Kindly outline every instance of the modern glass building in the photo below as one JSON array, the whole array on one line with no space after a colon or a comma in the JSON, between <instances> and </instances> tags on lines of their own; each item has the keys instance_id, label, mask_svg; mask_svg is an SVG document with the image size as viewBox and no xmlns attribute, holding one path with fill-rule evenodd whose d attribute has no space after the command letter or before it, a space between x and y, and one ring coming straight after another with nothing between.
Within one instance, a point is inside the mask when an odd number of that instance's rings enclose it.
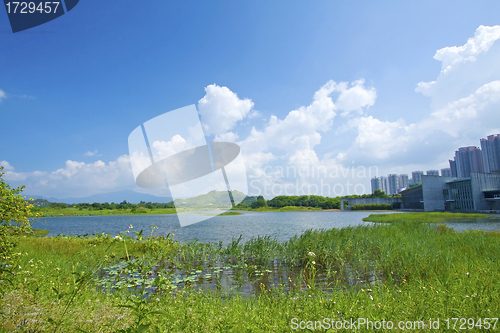
<instances>
[{"instance_id":1,"label":"modern glass building","mask_svg":"<svg viewBox=\"0 0 500 333\"><path fill-rule=\"evenodd\" d=\"M496 211L500 212L500 173L471 173L469 178L444 177L426 176L422 176L422 185L411 188L401 192L403 205L403 209L421 209L425 211Z\"/></svg>"}]
</instances>

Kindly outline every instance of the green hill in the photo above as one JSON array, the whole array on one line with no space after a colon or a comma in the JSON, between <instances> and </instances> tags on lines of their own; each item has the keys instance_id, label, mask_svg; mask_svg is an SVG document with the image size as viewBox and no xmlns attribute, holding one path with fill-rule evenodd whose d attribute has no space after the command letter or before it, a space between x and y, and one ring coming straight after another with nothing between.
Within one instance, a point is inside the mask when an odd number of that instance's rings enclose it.
<instances>
[{"instance_id":1,"label":"green hill","mask_svg":"<svg viewBox=\"0 0 500 333\"><path fill-rule=\"evenodd\" d=\"M27 198L26 196L26 201L30 204L31 204L35 207L39 207L41 208L49 206L50 202L47 200L43 199L39 199L29 200L28 196Z\"/></svg>"},{"instance_id":2,"label":"green hill","mask_svg":"<svg viewBox=\"0 0 500 333\"><path fill-rule=\"evenodd\" d=\"M227 207L227 191L214 191L201 195L192 198L186 199L178 199L174 200L176 207L197 208L204 208L208 209L212 208ZM246 195L236 190L231 192L236 203L237 202L244 201L252 197L246 197Z\"/></svg>"}]
</instances>

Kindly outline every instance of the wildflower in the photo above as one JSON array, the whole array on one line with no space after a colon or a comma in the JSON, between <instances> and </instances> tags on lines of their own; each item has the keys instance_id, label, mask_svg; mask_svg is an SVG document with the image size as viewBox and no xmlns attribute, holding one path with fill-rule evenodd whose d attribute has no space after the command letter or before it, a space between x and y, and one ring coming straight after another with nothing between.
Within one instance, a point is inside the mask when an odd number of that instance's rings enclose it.
<instances>
[{"instance_id":1,"label":"wildflower","mask_svg":"<svg viewBox=\"0 0 500 333\"><path fill-rule=\"evenodd\" d=\"M315 265L317 263L314 261L312 261L312 264Z\"/></svg>"},{"instance_id":2,"label":"wildflower","mask_svg":"<svg viewBox=\"0 0 500 333\"><path fill-rule=\"evenodd\" d=\"M311 256L315 256L315 253L311 251L307 253L309 254L307 255Z\"/></svg>"},{"instance_id":3,"label":"wildflower","mask_svg":"<svg viewBox=\"0 0 500 333\"><path fill-rule=\"evenodd\" d=\"M119 235L115 236L115 239L121 239L121 237L122 236Z\"/></svg>"},{"instance_id":4,"label":"wildflower","mask_svg":"<svg viewBox=\"0 0 500 333\"><path fill-rule=\"evenodd\" d=\"M58 267L56 267L55 270L58 271L61 269Z\"/></svg>"},{"instance_id":5,"label":"wildflower","mask_svg":"<svg viewBox=\"0 0 500 333\"><path fill-rule=\"evenodd\" d=\"M109 256L107 255L103 256L106 258Z\"/></svg>"},{"instance_id":6,"label":"wildflower","mask_svg":"<svg viewBox=\"0 0 500 333\"><path fill-rule=\"evenodd\" d=\"M129 228L132 229L133 229L133 227L130 223Z\"/></svg>"}]
</instances>

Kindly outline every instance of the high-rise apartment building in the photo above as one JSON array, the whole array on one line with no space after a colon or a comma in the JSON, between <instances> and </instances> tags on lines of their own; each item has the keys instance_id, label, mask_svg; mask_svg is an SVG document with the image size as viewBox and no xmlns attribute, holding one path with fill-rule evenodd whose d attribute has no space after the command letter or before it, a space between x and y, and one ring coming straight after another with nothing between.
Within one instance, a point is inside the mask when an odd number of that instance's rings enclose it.
<instances>
[{"instance_id":1,"label":"high-rise apartment building","mask_svg":"<svg viewBox=\"0 0 500 333\"><path fill-rule=\"evenodd\" d=\"M399 175L395 174L389 174L388 177L388 187L389 195L397 194L397 192L399 188Z\"/></svg>"},{"instance_id":2,"label":"high-rise apartment building","mask_svg":"<svg viewBox=\"0 0 500 333\"><path fill-rule=\"evenodd\" d=\"M477 147L473 146L467 147L460 147L455 153L455 159L457 173L457 177L462 178L469 178L471 172L480 173L484 173L483 161L481 149Z\"/></svg>"},{"instance_id":3,"label":"high-rise apartment building","mask_svg":"<svg viewBox=\"0 0 500 333\"><path fill-rule=\"evenodd\" d=\"M398 184L398 190L404 188L408 188L409 186L409 179L408 174L401 174L399 175Z\"/></svg>"},{"instance_id":4,"label":"high-rise apartment building","mask_svg":"<svg viewBox=\"0 0 500 333\"><path fill-rule=\"evenodd\" d=\"M444 177L452 177L452 175L451 168L444 168L442 169L441 170L441 176Z\"/></svg>"},{"instance_id":5,"label":"high-rise apartment building","mask_svg":"<svg viewBox=\"0 0 500 333\"><path fill-rule=\"evenodd\" d=\"M493 135L487 136L487 139L482 138L480 141L481 142L482 156L484 171L485 173L496 172L500 172L500 134Z\"/></svg>"},{"instance_id":6,"label":"high-rise apartment building","mask_svg":"<svg viewBox=\"0 0 500 333\"><path fill-rule=\"evenodd\" d=\"M439 176L439 170L428 170L426 173L427 176Z\"/></svg>"},{"instance_id":7,"label":"high-rise apartment building","mask_svg":"<svg viewBox=\"0 0 500 333\"><path fill-rule=\"evenodd\" d=\"M424 172L422 171L416 171L412 172L412 182L413 184L417 184L422 183L422 177L424 174Z\"/></svg>"},{"instance_id":8,"label":"high-rise apartment building","mask_svg":"<svg viewBox=\"0 0 500 333\"><path fill-rule=\"evenodd\" d=\"M457 172L456 164L455 160L449 160L449 163L451 172L451 176L454 177L458 177Z\"/></svg>"},{"instance_id":9,"label":"high-rise apartment building","mask_svg":"<svg viewBox=\"0 0 500 333\"><path fill-rule=\"evenodd\" d=\"M387 177L382 176L380 177L376 177L372 178L371 183L372 194L373 193L378 189L386 193L387 194L389 194L387 179Z\"/></svg>"}]
</instances>

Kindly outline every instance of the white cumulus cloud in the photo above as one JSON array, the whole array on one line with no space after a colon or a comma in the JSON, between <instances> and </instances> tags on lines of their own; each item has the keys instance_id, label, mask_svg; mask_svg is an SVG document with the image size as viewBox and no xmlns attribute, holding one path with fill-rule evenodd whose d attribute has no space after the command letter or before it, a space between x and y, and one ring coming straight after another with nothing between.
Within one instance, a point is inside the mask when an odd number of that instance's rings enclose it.
<instances>
[{"instance_id":1,"label":"white cumulus cloud","mask_svg":"<svg viewBox=\"0 0 500 333\"><path fill-rule=\"evenodd\" d=\"M206 95L198 101L198 109L201 116L202 125L206 135L220 135L231 130L235 126L237 122L243 120L248 114L255 104L249 99L240 99L236 94L226 87L222 87L212 84L205 88Z\"/></svg>"},{"instance_id":2,"label":"white cumulus cloud","mask_svg":"<svg viewBox=\"0 0 500 333\"><path fill-rule=\"evenodd\" d=\"M347 83L343 82L337 85L336 90L341 92L335 103L335 104L338 109L342 111L341 115L346 115L353 111L355 111L360 114L363 114L363 108L367 108L374 105L377 96L375 88L368 88L368 89L364 87L364 78L353 82L351 87L349 89Z\"/></svg>"},{"instance_id":3,"label":"white cumulus cloud","mask_svg":"<svg viewBox=\"0 0 500 333\"><path fill-rule=\"evenodd\" d=\"M48 197L82 197L98 193L102 193L118 191L126 189L135 189L135 184L128 155L122 155L114 161L106 163L100 160L93 163L88 163L69 160L65 163L64 167L51 172L36 171L27 173L17 173L13 171L9 171L5 173L5 179L10 182L15 186L22 185L26 185L26 192L33 195L42 195Z\"/></svg>"},{"instance_id":4,"label":"white cumulus cloud","mask_svg":"<svg viewBox=\"0 0 500 333\"><path fill-rule=\"evenodd\" d=\"M0 165L4 167L4 171L13 171L14 169L10 164L10 163L4 160L2 161L0 161Z\"/></svg>"},{"instance_id":5,"label":"white cumulus cloud","mask_svg":"<svg viewBox=\"0 0 500 333\"><path fill-rule=\"evenodd\" d=\"M223 134L217 135L215 136L214 141L223 142L236 142L239 136L236 133L232 132L228 132Z\"/></svg>"},{"instance_id":6,"label":"white cumulus cloud","mask_svg":"<svg viewBox=\"0 0 500 333\"><path fill-rule=\"evenodd\" d=\"M446 47L438 50L433 58L442 62L442 73L452 70L457 64L467 62L473 62L477 60L477 56L488 51L495 41L500 38L500 26L489 27L481 25L476 31L474 37L468 39L465 45L459 46Z\"/></svg>"},{"instance_id":7,"label":"white cumulus cloud","mask_svg":"<svg viewBox=\"0 0 500 333\"><path fill-rule=\"evenodd\" d=\"M362 160L372 164L401 166L422 163L445 166L448 159L453 158L453 151L464 145L479 145L479 139L487 135L497 133L500 122L500 65L500 41L500 26L490 27L480 26L476 31L474 37L470 38L465 45L448 47L438 50L434 58L442 62L442 69L438 74L436 80L429 82L419 82L416 91L430 97L430 108L419 121L409 124L402 119L390 121L377 119L371 116L351 119L344 130L355 130L357 134L351 147L339 155L341 161ZM420 161L415 157L420 155Z\"/></svg>"},{"instance_id":8,"label":"white cumulus cloud","mask_svg":"<svg viewBox=\"0 0 500 333\"><path fill-rule=\"evenodd\" d=\"M473 37L468 40L465 45L459 46L446 47L437 51L433 58L441 62L442 70L434 81L426 82L421 82L417 84L416 91L431 98L431 107L435 109L442 108L451 103L467 96L473 93L480 87L495 80L500 79L500 44L498 41L500 38L500 26L489 27L481 26L477 28Z\"/></svg>"},{"instance_id":9,"label":"white cumulus cloud","mask_svg":"<svg viewBox=\"0 0 500 333\"><path fill-rule=\"evenodd\" d=\"M93 152L91 151L86 151L88 152L84 153L84 156L90 156L88 157L95 156L96 156L98 152L99 151L95 150Z\"/></svg>"},{"instance_id":10,"label":"white cumulus cloud","mask_svg":"<svg viewBox=\"0 0 500 333\"><path fill-rule=\"evenodd\" d=\"M177 134L172 137L169 141L154 141L152 147L155 148L159 159L162 159L176 154L184 151L190 149L194 148L194 146L187 142L182 136Z\"/></svg>"}]
</instances>

